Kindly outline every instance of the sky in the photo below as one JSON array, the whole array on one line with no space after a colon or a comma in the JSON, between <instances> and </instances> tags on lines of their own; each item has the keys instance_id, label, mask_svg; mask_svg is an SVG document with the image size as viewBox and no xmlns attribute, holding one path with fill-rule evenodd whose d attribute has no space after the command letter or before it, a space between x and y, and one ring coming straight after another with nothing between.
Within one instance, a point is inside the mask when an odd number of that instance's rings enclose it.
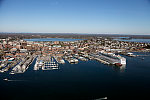
<instances>
[{"instance_id":1,"label":"sky","mask_svg":"<svg viewBox=\"0 0 150 100\"><path fill-rule=\"evenodd\" d=\"M150 0L0 0L0 32L18 32L51 33L86 33L119 34L139 34L150 35Z\"/></svg>"}]
</instances>

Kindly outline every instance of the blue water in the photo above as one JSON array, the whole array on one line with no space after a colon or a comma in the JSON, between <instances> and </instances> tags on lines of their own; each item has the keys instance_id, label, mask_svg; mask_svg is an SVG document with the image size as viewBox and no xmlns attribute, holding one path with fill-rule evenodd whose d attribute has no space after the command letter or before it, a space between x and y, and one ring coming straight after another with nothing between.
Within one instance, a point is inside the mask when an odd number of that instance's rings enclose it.
<instances>
[{"instance_id":1,"label":"blue water","mask_svg":"<svg viewBox=\"0 0 150 100\"><path fill-rule=\"evenodd\" d=\"M113 39L116 40L122 41L135 42L139 42L146 43L150 43L150 39L128 39L130 40L122 39Z\"/></svg>"},{"instance_id":2,"label":"blue water","mask_svg":"<svg viewBox=\"0 0 150 100\"><path fill-rule=\"evenodd\" d=\"M23 40L30 41L73 41L84 40L82 39L77 39L65 38L36 38L34 39L25 39Z\"/></svg>"},{"instance_id":3,"label":"blue water","mask_svg":"<svg viewBox=\"0 0 150 100\"><path fill-rule=\"evenodd\" d=\"M98 61L92 60L85 62L80 60L78 64L70 64L67 62L63 65L59 65L60 70L41 71L43 70L35 71L34 72L33 68L35 61L30 66L28 70L23 74L19 74L11 75L7 73L9 72L4 73L0 73L0 84L1 98L5 98L5 100L9 99L12 100L92 100L103 97L108 97L109 100L122 100L122 98L126 98L126 100L131 100L131 98L143 97L142 98L149 96L150 84L150 53L138 53L141 55L147 55L144 60L140 59L144 57L136 57L137 58L127 57L127 64L125 69L121 70L117 67L108 66L100 63ZM4 78L7 78L13 81L3 81ZM143 100L145 99L140 99Z\"/></svg>"}]
</instances>

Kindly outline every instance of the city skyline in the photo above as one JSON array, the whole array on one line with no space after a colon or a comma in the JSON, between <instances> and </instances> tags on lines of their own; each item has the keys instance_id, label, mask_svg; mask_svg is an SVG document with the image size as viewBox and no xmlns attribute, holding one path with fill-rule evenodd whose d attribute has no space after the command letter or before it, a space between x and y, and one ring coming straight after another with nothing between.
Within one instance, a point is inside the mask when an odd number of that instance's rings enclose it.
<instances>
[{"instance_id":1,"label":"city skyline","mask_svg":"<svg viewBox=\"0 0 150 100\"><path fill-rule=\"evenodd\" d=\"M1 13L0 20L0 32L18 32L45 33L91 33L124 34L139 34L150 35L150 28L149 30L150 22L150 11L149 13L150 7L150 1L148 0L124 0L126 1L118 0L65 0L0 0L0 15Z\"/></svg>"}]
</instances>

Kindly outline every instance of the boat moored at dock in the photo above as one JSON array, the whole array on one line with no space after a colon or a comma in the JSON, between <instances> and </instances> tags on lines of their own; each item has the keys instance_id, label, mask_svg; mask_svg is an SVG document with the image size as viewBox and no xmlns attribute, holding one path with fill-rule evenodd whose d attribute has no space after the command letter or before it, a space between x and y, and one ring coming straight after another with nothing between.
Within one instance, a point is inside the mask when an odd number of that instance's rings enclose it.
<instances>
[{"instance_id":1,"label":"boat moored at dock","mask_svg":"<svg viewBox=\"0 0 150 100\"><path fill-rule=\"evenodd\" d=\"M93 54L89 55L95 57L93 58L105 64L107 64L119 66L126 65L126 58L119 56L121 55L116 55L113 53L112 53L108 52L110 53L102 51L96 54Z\"/></svg>"},{"instance_id":2,"label":"boat moored at dock","mask_svg":"<svg viewBox=\"0 0 150 100\"><path fill-rule=\"evenodd\" d=\"M61 64L65 64L65 62L62 57L58 57L56 56L54 57L57 62Z\"/></svg>"}]
</instances>

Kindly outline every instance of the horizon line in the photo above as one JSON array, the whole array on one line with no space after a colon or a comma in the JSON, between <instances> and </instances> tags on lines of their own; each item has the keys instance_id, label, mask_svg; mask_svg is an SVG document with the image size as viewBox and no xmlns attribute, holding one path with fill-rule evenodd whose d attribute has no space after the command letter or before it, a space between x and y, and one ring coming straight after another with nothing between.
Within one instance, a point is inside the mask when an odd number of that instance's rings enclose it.
<instances>
[{"instance_id":1,"label":"horizon line","mask_svg":"<svg viewBox=\"0 0 150 100\"><path fill-rule=\"evenodd\" d=\"M6 34L4 33L9 34L14 34L12 33L21 34L26 34L24 33L29 34L91 34L95 35L93 34L98 35L150 35L150 34L144 34L140 33L142 34L138 33L104 33L106 32L102 33L81 33L77 32L79 33L73 32L60 32L62 33L58 32L0 32L1 35L1 33Z\"/></svg>"}]
</instances>

